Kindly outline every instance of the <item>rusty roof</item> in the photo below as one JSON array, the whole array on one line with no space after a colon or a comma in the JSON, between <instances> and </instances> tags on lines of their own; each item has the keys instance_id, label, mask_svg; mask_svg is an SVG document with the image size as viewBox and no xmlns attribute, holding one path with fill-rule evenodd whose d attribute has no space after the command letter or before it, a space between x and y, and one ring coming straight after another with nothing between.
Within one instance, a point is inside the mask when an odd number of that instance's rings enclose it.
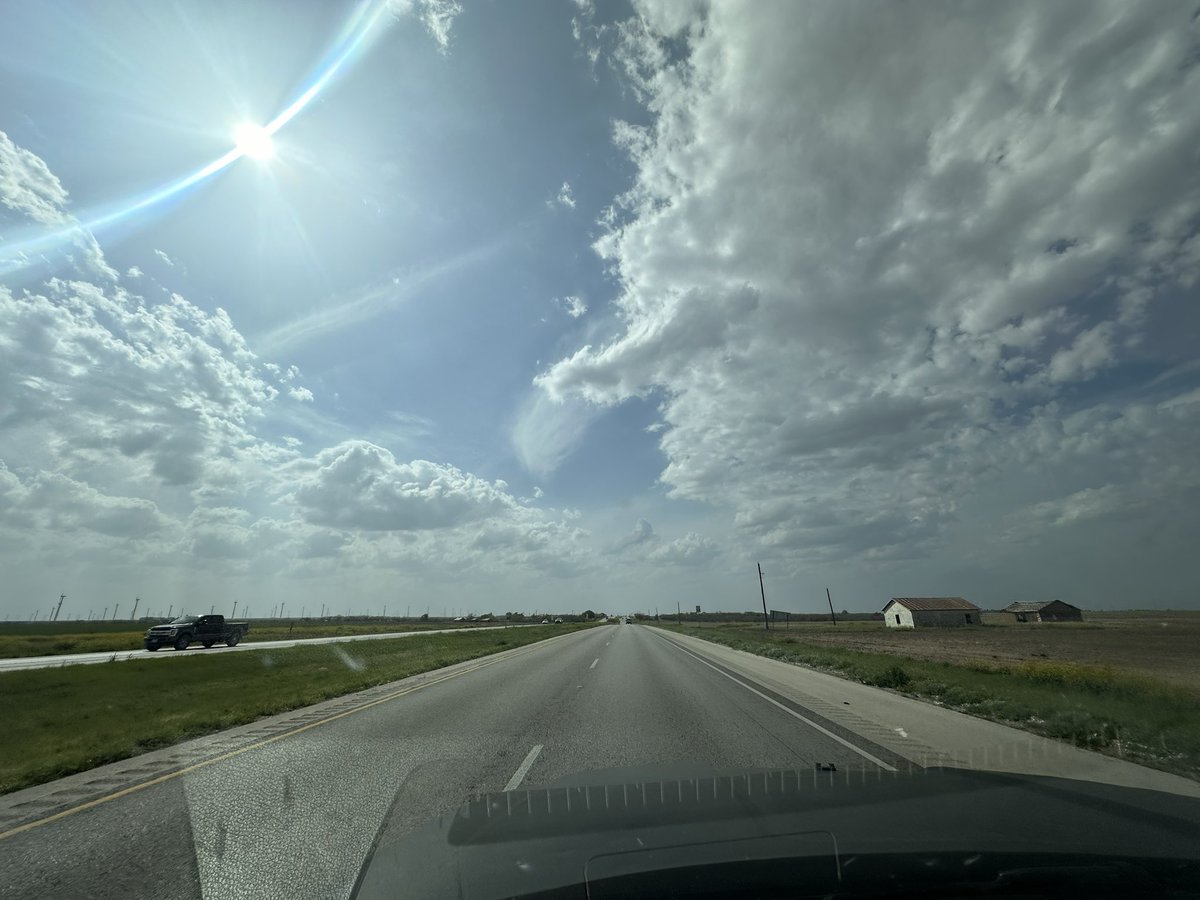
<instances>
[{"instance_id":1,"label":"rusty roof","mask_svg":"<svg viewBox=\"0 0 1200 900\"><path fill-rule=\"evenodd\" d=\"M912 611L943 611L947 610L958 611L978 611L979 607L960 597L934 597L912 598L893 597L892 602L898 603Z\"/></svg>"}]
</instances>

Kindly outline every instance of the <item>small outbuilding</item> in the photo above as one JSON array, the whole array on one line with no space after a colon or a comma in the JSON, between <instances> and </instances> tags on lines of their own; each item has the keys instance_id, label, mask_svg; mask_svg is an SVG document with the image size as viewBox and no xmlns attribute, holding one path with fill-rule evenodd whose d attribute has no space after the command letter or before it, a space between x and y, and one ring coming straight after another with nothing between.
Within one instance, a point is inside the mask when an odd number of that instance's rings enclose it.
<instances>
[{"instance_id":1,"label":"small outbuilding","mask_svg":"<svg viewBox=\"0 0 1200 900\"><path fill-rule=\"evenodd\" d=\"M1082 609L1059 600L1035 602L1015 602L1004 608L1003 612L1010 615L1017 623L1058 622L1082 622Z\"/></svg>"},{"instance_id":2,"label":"small outbuilding","mask_svg":"<svg viewBox=\"0 0 1200 900\"><path fill-rule=\"evenodd\" d=\"M981 612L980 608L960 597L928 597L924 598L893 598L882 610L886 626L894 628L937 627L961 627L981 624Z\"/></svg>"}]
</instances>

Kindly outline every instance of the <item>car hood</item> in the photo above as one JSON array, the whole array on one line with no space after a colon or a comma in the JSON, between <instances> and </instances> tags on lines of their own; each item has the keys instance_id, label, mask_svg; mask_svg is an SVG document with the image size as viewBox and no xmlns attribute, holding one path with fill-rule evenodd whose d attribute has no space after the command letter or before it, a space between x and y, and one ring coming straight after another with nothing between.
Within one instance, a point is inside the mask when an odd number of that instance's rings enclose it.
<instances>
[{"instance_id":1,"label":"car hood","mask_svg":"<svg viewBox=\"0 0 1200 900\"><path fill-rule=\"evenodd\" d=\"M675 892L690 879L708 890L727 877L753 895L773 896L770 884L787 860L786 893L854 892L847 879L891 875L894 888L918 886L894 875L911 870L912 878L996 878L1031 865L1091 870L1116 859L1145 859L1200 887L1200 800L1157 792L1045 777L1029 777L951 769L885 773L845 770L708 772L694 768L628 769L576 775L545 788L484 794L406 836L389 835L385 820L356 882L354 897L439 896L478 898L521 896L600 896L606 888L622 896L653 896ZM920 890L935 889L939 883L921 883ZM1123 887L1144 893L1144 884Z\"/></svg>"}]
</instances>

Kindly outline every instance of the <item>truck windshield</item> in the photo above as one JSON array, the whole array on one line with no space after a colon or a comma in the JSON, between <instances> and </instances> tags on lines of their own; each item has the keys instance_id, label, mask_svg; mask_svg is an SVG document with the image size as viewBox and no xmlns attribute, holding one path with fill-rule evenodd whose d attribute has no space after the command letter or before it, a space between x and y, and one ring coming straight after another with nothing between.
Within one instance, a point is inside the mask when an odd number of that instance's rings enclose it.
<instances>
[{"instance_id":1,"label":"truck windshield","mask_svg":"<svg viewBox=\"0 0 1200 900\"><path fill-rule=\"evenodd\" d=\"M170 624L191 624L197 622L199 617L186 615L175 618Z\"/></svg>"}]
</instances>

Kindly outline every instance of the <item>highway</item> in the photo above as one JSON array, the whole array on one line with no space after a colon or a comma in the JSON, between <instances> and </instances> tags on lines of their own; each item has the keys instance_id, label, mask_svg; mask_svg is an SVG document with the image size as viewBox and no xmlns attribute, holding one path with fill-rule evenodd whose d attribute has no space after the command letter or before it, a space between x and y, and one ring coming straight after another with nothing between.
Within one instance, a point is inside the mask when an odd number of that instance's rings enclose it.
<instances>
[{"instance_id":1,"label":"highway","mask_svg":"<svg viewBox=\"0 0 1200 900\"><path fill-rule=\"evenodd\" d=\"M241 652L285 648L304 645L401 638L419 635L441 634L464 630L460 628L330 636L324 637L267 641L250 640L233 647L222 645L206 648L197 643L187 650L180 652L167 647L153 652L144 649L94 652L34 657L0 658L0 672L47 668L56 668L73 665L96 664L137 660L186 658L198 652L208 654L230 652ZM501 625L497 626L470 626L482 630L511 627L534 627L530 625Z\"/></svg>"},{"instance_id":2,"label":"highway","mask_svg":"<svg viewBox=\"0 0 1200 900\"><path fill-rule=\"evenodd\" d=\"M548 785L569 776L597 770L683 766L708 770L837 767L839 777L861 777L913 766L936 748L967 754L966 742L979 741L1004 758L1007 740L1028 750L1020 766L1037 771L1035 738L870 688L769 660L738 663L736 653L639 625L614 625L584 630L377 688L0 798L0 897L346 897L377 832L401 835L481 792ZM1125 778L1149 771L1061 748L1044 755L1050 764Z\"/></svg>"},{"instance_id":3,"label":"highway","mask_svg":"<svg viewBox=\"0 0 1200 900\"><path fill-rule=\"evenodd\" d=\"M754 767L812 767L822 761L853 769L876 766L870 759L753 694L644 626L622 625L589 629L515 651L499 661L455 667L461 673L335 720L268 743L52 821L0 839L0 896L123 897L346 896L386 811L393 807L392 831L415 827L478 792L544 784L580 771L680 764L726 769ZM896 757L862 741L863 752L896 764ZM123 788L117 772L108 790ZM157 777L152 765L141 777ZM44 814L61 811L51 803Z\"/></svg>"}]
</instances>

